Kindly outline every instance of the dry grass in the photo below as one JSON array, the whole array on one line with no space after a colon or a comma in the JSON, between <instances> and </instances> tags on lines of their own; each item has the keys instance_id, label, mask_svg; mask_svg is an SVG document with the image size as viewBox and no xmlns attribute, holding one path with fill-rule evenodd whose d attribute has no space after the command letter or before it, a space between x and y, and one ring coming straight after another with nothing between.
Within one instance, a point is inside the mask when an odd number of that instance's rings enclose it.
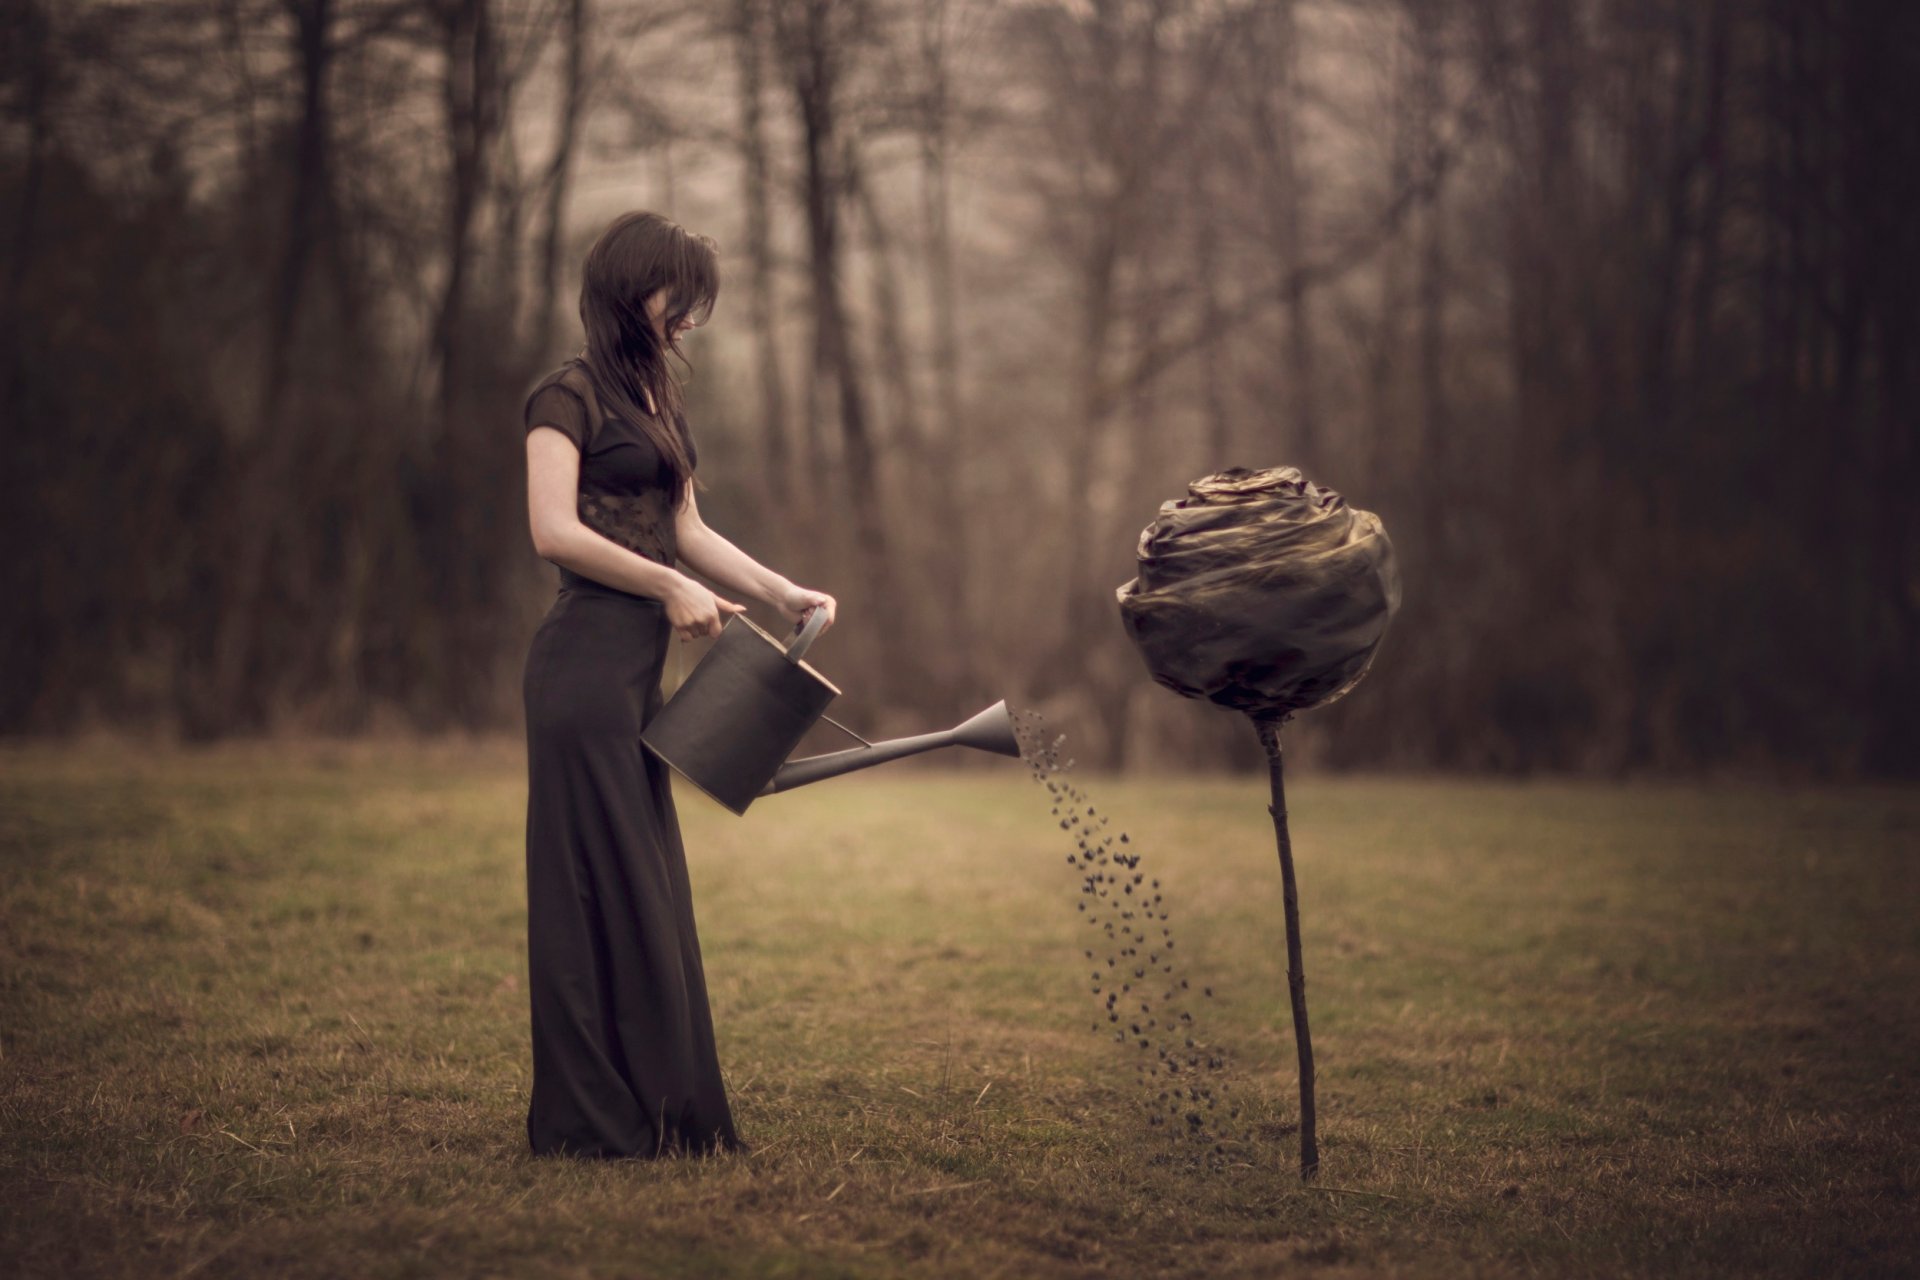
<instances>
[{"instance_id":1,"label":"dry grass","mask_svg":"<svg viewBox=\"0 0 1920 1280\"><path fill-rule=\"evenodd\" d=\"M956 775L888 768L764 800L743 820L679 789L722 1053L749 1157L585 1165L524 1155L523 774L511 743L460 747L263 747L191 753L13 747L0 756L0 1247L14 1275L1053 1276L1911 1274L1920 1263L1915 1225L1920 797L1904 791L1499 784L1474 781L1297 778L1291 792L1321 1093L1322 1186L1294 1178L1292 1044L1285 1011L1278 880L1262 780L1078 781L1163 877L1187 973L1216 987L1203 1029L1230 1052L1248 1141L1237 1167L1211 1168L1143 1121L1128 1049L1092 1032L1074 872L1043 792L1018 767Z\"/></svg>"}]
</instances>

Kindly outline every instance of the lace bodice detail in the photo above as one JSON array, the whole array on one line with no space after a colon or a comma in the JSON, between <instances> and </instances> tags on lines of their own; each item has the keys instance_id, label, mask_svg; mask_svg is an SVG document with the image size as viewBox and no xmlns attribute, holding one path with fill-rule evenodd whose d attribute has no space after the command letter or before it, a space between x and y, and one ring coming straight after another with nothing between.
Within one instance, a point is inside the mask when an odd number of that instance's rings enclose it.
<instances>
[{"instance_id":1,"label":"lace bodice detail","mask_svg":"<svg viewBox=\"0 0 1920 1280\"><path fill-rule=\"evenodd\" d=\"M666 488L658 487L636 494L600 493L590 491L583 481L578 503L578 512L582 523L617 544L647 559L672 566L677 560L677 537Z\"/></svg>"}]
</instances>

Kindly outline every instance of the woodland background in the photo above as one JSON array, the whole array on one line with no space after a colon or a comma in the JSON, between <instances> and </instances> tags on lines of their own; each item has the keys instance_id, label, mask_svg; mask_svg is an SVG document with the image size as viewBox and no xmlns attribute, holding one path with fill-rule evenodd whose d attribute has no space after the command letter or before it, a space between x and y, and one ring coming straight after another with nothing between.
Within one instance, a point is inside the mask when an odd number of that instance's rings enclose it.
<instances>
[{"instance_id":1,"label":"woodland background","mask_svg":"<svg viewBox=\"0 0 1920 1280\"><path fill-rule=\"evenodd\" d=\"M99 727L198 740L269 732L510 731L519 721L521 660L555 583L526 533L521 402L533 379L578 347L577 264L613 214L651 207L721 241L725 282L714 322L688 339L705 518L755 556L840 600L840 622L814 657L845 689L845 717L881 733L945 725L999 697L1044 710L1095 767L1260 768L1243 722L1154 687L1119 627L1113 596L1158 505L1220 467L1292 464L1383 518L1400 556L1406 599L1370 674L1349 698L1295 723L1289 745L1334 768L1920 774L1920 478L1915 349L1920 313L1920 7L1898 0L717 0L694 4L593 0L0 0L0 672L0 734L45 735Z\"/></svg>"}]
</instances>

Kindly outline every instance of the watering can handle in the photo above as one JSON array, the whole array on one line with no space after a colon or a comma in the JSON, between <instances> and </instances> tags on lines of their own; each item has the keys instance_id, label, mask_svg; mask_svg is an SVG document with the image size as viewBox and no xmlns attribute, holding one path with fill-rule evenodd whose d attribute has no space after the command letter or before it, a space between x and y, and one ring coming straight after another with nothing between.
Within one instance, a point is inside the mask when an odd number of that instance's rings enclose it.
<instances>
[{"instance_id":1,"label":"watering can handle","mask_svg":"<svg viewBox=\"0 0 1920 1280\"><path fill-rule=\"evenodd\" d=\"M789 642L785 652L789 661L798 664L827 621L827 609L823 606L816 606L802 626L797 627L795 635Z\"/></svg>"}]
</instances>

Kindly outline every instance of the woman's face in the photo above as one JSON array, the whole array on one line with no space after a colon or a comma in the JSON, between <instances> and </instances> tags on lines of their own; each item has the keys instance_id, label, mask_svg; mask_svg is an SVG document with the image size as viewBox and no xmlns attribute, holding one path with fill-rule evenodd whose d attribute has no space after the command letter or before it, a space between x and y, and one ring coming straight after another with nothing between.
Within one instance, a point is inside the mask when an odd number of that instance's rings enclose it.
<instances>
[{"instance_id":1,"label":"woman's face","mask_svg":"<svg viewBox=\"0 0 1920 1280\"><path fill-rule=\"evenodd\" d=\"M668 291L662 287L649 296L647 302L647 312L656 330L659 331L662 319L668 309ZM683 319L676 327L672 335L661 335L674 339L698 325L688 319Z\"/></svg>"}]
</instances>

